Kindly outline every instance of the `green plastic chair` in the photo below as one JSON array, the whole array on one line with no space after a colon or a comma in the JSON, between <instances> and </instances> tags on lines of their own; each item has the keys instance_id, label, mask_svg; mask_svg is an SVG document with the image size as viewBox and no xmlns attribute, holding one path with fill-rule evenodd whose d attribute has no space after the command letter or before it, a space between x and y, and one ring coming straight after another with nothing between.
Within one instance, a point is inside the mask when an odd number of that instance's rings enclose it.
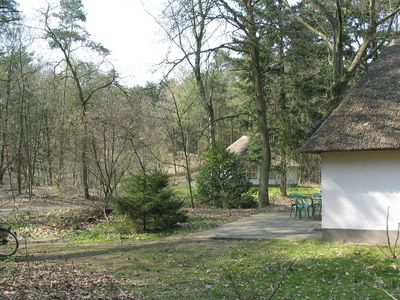
<instances>
[{"instance_id":1,"label":"green plastic chair","mask_svg":"<svg viewBox=\"0 0 400 300\"><path fill-rule=\"evenodd\" d=\"M304 219L308 221L309 209L312 206L308 203L306 195L296 194L292 194L288 196L292 199L290 217L292 217L292 213L294 213L294 218L295 220L297 215L301 220L301 216L303 212L304 214Z\"/></svg>"},{"instance_id":2,"label":"green plastic chair","mask_svg":"<svg viewBox=\"0 0 400 300\"><path fill-rule=\"evenodd\" d=\"M319 218L321 218L322 204L322 202L321 193L314 193L311 195L312 203L312 215L314 219L316 214L316 209L318 209L319 213Z\"/></svg>"},{"instance_id":3,"label":"green plastic chair","mask_svg":"<svg viewBox=\"0 0 400 300\"><path fill-rule=\"evenodd\" d=\"M296 217L297 213L297 208L296 203L298 196L301 196L298 194L291 194L289 195L288 195L291 200L291 205L290 216L291 219L292 215L293 214L294 214L294 218Z\"/></svg>"}]
</instances>

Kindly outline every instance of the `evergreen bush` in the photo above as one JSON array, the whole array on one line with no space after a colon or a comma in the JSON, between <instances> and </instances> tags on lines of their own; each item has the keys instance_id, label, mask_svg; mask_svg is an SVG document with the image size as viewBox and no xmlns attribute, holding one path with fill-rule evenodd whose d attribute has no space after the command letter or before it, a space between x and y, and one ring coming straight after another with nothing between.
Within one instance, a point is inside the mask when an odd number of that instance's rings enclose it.
<instances>
[{"instance_id":1,"label":"evergreen bush","mask_svg":"<svg viewBox=\"0 0 400 300\"><path fill-rule=\"evenodd\" d=\"M208 150L204 157L204 161L199 171L199 174L197 178L197 185L198 197L201 203L215 207L226 208L246 208L255 207L257 204L254 198L245 193L249 190L250 185L246 175L236 155L227 151L222 145L217 145L212 149Z\"/></svg>"},{"instance_id":2,"label":"evergreen bush","mask_svg":"<svg viewBox=\"0 0 400 300\"><path fill-rule=\"evenodd\" d=\"M143 172L138 175L132 177L125 189L126 197L113 198L111 201L112 208L119 213L127 215L136 225L140 231L154 231L167 230L172 228L179 222L184 222L187 218L181 211L183 203L179 200L169 187L168 181L168 177L165 173L158 171L148 173Z\"/></svg>"}]
</instances>

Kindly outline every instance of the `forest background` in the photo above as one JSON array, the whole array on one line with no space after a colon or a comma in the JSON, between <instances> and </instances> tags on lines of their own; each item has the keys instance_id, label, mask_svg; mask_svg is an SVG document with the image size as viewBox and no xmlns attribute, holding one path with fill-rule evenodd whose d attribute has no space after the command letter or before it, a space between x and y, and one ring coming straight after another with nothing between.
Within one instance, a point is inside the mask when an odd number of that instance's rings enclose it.
<instances>
[{"instance_id":1,"label":"forest background","mask_svg":"<svg viewBox=\"0 0 400 300\"><path fill-rule=\"evenodd\" d=\"M267 181L272 171L284 178L291 160L300 164L302 182L319 182L319 159L299 151L309 133L336 107L347 90L379 55L393 38L398 36L400 1L392 0L304 0L292 5L285 0L185 0L165 1L162 13L154 16L170 46L160 64L164 75L161 81L133 87L122 84L108 57L109 52L105 46L93 40L85 29L86 14L81 0L61 0L57 6L49 6L40 12L42 27L33 29L26 26L17 2L13 0L2 0L0 7L0 185L8 186L13 195L27 194L31 198L36 186L52 187L71 194L78 193L85 199L99 197L108 199L118 194L122 181L144 169L162 169L172 175L185 176L189 189L204 152L220 144L227 146L244 134L250 135L252 142L250 159L260 161L261 174L258 198L260 208L269 204ZM58 62L38 60L40 50L32 47L32 30L39 30L47 46L61 57Z\"/></svg>"}]
</instances>

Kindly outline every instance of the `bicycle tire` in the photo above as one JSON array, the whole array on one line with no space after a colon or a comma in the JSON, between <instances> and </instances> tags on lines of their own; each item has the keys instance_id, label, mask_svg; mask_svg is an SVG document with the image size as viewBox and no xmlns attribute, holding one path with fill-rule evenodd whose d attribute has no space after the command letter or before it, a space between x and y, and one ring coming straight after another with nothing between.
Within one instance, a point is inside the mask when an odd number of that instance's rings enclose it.
<instances>
[{"instance_id":1,"label":"bicycle tire","mask_svg":"<svg viewBox=\"0 0 400 300\"><path fill-rule=\"evenodd\" d=\"M0 239L1 243L0 244L0 257L6 257L15 254L19 246L19 243L16 234L5 228L0 228Z\"/></svg>"}]
</instances>

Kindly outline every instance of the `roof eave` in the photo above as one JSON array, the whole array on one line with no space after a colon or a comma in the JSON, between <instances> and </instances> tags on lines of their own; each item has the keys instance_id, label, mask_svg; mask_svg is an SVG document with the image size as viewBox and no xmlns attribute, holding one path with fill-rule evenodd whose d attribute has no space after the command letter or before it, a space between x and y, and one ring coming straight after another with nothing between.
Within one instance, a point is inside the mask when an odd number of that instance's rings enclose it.
<instances>
[{"instance_id":1,"label":"roof eave","mask_svg":"<svg viewBox=\"0 0 400 300\"><path fill-rule=\"evenodd\" d=\"M381 151L399 151L400 149L399 147L390 147L386 148L377 148L361 149L363 148L355 149L317 149L319 148L311 149L301 149L300 152L312 154L330 153L335 152L369 152L376 151L374 152Z\"/></svg>"}]
</instances>

